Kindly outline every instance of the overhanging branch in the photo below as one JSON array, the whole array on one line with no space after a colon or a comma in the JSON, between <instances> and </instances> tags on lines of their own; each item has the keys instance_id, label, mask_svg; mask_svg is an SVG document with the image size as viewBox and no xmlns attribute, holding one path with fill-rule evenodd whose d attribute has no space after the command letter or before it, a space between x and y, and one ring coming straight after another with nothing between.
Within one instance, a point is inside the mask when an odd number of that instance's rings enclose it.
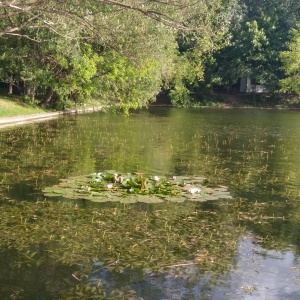
<instances>
[{"instance_id":1,"label":"overhanging branch","mask_svg":"<svg viewBox=\"0 0 300 300\"><path fill-rule=\"evenodd\" d=\"M7 23L6 27L0 29L0 36L9 35L22 36L22 30L39 26L48 28L51 31L60 35L66 35L66 38L70 38L58 28L61 24L56 22L55 17L60 16L79 23L86 31L91 33L97 37L97 30L94 26L93 22L88 20L87 16L90 16L88 9L81 11L82 5L73 6L74 10L62 7L62 3L58 0L51 1L47 2L42 0L27 0L23 1L17 0L0 1L0 20ZM88 0L84 4L102 4L109 5L116 8L124 9L136 12L163 24L168 27L185 31L192 31L204 29L206 25L199 27L191 26L183 21L178 21L172 13L168 14L168 5L174 11L181 11L187 7L191 7L200 2L196 0L186 1L181 1L177 0L169 1L163 0L133 1L133 3L114 0ZM154 9L152 5L161 5L165 9ZM96 9L90 11L97 14ZM26 18L19 18L24 15Z\"/></svg>"}]
</instances>

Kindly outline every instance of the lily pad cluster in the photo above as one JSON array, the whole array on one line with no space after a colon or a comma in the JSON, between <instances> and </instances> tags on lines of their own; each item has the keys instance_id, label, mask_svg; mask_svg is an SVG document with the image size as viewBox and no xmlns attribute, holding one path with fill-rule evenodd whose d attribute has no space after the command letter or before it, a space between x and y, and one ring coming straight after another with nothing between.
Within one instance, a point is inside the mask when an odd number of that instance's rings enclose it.
<instances>
[{"instance_id":1,"label":"lily pad cluster","mask_svg":"<svg viewBox=\"0 0 300 300\"><path fill-rule=\"evenodd\" d=\"M76 176L61 180L59 184L43 189L44 195L48 197L62 197L70 199L83 199L95 202L111 202L134 203L138 202L153 203L157 203L167 201L177 202L192 201L202 201L224 199L228 199L232 198L228 190L227 186L220 185L216 186L205 186L206 178L196 176L192 177L184 176L163 177L153 176L146 176L142 173L121 173L110 171L81 176Z\"/></svg>"}]
</instances>

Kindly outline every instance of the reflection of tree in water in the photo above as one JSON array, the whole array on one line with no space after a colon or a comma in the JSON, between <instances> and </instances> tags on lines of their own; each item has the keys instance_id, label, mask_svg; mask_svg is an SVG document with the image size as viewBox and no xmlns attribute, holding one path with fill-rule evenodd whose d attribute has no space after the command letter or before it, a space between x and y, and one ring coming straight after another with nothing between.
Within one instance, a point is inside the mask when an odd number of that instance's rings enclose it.
<instances>
[{"instance_id":1,"label":"reflection of tree in water","mask_svg":"<svg viewBox=\"0 0 300 300\"><path fill-rule=\"evenodd\" d=\"M212 288L212 282L209 274L204 275L198 265L192 264L180 265L182 266L173 267L168 270L155 272L133 270L127 269L122 273L106 272L97 273L88 279L95 284L100 279L109 286L108 292L117 286L127 286L131 289L134 290L137 296L143 299L168 299L172 300L179 299L198 299L201 294L202 299L210 299L210 295Z\"/></svg>"}]
</instances>

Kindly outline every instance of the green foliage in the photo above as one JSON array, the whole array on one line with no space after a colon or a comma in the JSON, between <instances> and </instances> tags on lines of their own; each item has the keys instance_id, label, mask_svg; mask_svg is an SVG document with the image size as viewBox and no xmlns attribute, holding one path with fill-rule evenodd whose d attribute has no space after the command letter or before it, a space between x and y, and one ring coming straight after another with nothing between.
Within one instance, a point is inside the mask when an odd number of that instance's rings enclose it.
<instances>
[{"instance_id":1,"label":"green foliage","mask_svg":"<svg viewBox=\"0 0 300 300\"><path fill-rule=\"evenodd\" d=\"M9 74L13 76L13 81L21 87L21 92L34 101L60 108L68 106L92 96L112 104L119 103L122 110L144 106L155 99L162 87L170 92L174 103L187 104L190 99L189 94L196 82L203 79L203 62L207 53L216 48L227 29L217 15L223 10L221 0L214 0L208 4L204 0L192 5L189 0L169 3L157 1L142 4L138 1L126 2L87 1L79 6L74 0L66 1L62 4L56 0L40 3L35 1L29 8L26 3L18 4L25 8L15 14L15 8L5 4L0 10L3 16L0 26L0 38L5 41L0 49L4 66L0 72L0 80L6 81ZM8 24L12 22L18 26L12 29ZM11 13L11 18L6 18L6 12ZM39 18L30 18L35 13ZM11 47L15 49L14 53L10 54Z\"/></svg>"},{"instance_id":2,"label":"green foliage","mask_svg":"<svg viewBox=\"0 0 300 300\"><path fill-rule=\"evenodd\" d=\"M191 105L192 100L189 90L182 84L176 84L174 88L170 90L169 94L171 101L172 104L176 106L181 106L186 107Z\"/></svg>"},{"instance_id":3,"label":"green foliage","mask_svg":"<svg viewBox=\"0 0 300 300\"><path fill-rule=\"evenodd\" d=\"M160 74L157 61L144 61L140 67L136 66L133 62L114 51L103 53L103 59L98 66L100 73L102 74L94 79L94 85L98 87L94 94L94 95L99 97L112 103L118 103L122 109L126 111L130 108L137 108L146 105L149 101L154 100L155 95L159 93L161 81L161 74Z\"/></svg>"},{"instance_id":4,"label":"green foliage","mask_svg":"<svg viewBox=\"0 0 300 300\"><path fill-rule=\"evenodd\" d=\"M235 2L234 9L237 15L229 25L230 39L228 44L225 44L223 48L214 53L214 59L209 61L206 65L206 82L215 88L219 86L225 89L229 89L233 84L237 83L239 77L250 76L252 82L259 84L266 84L270 90L277 90L279 81L283 76L281 69L280 54L285 48L285 43L289 41L290 37L288 33L290 29L294 27L300 14L300 10L299 1L286 1L272 0L262 1L244 0L239 3Z\"/></svg>"},{"instance_id":5,"label":"green foliage","mask_svg":"<svg viewBox=\"0 0 300 300\"><path fill-rule=\"evenodd\" d=\"M291 31L292 39L287 45L289 51L283 51L280 56L283 64L283 68L286 78L281 80L281 90L284 92L296 92L300 97L300 24L299 26Z\"/></svg>"},{"instance_id":6,"label":"green foliage","mask_svg":"<svg viewBox=\"0 0 300 300\"><path fill-rule=\"evenodd\" d=\"M86 46L86 48L77 49L75 48L73 52L69 53L65 56L62 48L55 58L57 63L57 68L62 68L62 71L57 76L52 76L53 80L52 88L59 96L59 101L65 103L68 99L76 102L80 101L84 101L85 98L90 96L93 91L95 87L92 81L93 77L97 74L97 65L103 60L102 57L93 52L89 46Z\"/></svg>"},{"instance_id":7,"label":"green foliage","mask_svg":"<svg viewBox=\"0 0 300 300\"><path fill-rule=\"evenodd\" d=\"M47 105L61 109L92 97L113 105L118 104L126 113L131 108L147 106L162 90L168 94L175 105L186 106L200 99L204 87L211 90L219 86L228 88L243 76L250 76L252 80L260 84L266 84L275 91L279 79L283 77L279 53L285 50L285 43L289 41L288 31L295 26L300 14L300 6L298 1L219 0L207 1L202 0L192 3L188 0L166 2L162 1L149 1L145 3L138 1L87 1L83 4L73 0L63 1L52 0L47 2L34 1L29 5L25 2L18 3L19 9L3 1L0 10L0 80L14 86L14 90L25 95L24 99L31 103Z\"/></svg>"}]
</instances>

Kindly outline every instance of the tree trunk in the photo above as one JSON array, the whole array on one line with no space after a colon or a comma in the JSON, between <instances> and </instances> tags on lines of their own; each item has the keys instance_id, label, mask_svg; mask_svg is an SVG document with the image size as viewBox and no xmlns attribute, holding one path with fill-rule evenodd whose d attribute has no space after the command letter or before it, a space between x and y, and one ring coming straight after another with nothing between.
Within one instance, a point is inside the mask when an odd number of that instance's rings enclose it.
<instances>
[{"instance_id":1,"label":"tree trunk","mask_svg":"<svg viewBox=\"0 0 300 300\"><path fill-rule=\"evenodd\" d=\"M47 90L46 96L44 100L41 102L41 106L45 106L49 105L52 99L53 94L54 92L52 88L50 86Z\"/></svg>"},{"instance_id":2,"label":"tree trunk","mask_svg":"<svg viewBox=\"0 0 300 300\"><path fill-rule=\"evenodd\" d=\"M26 89L26 93L30 98L33 104L34 100L35 102L36 87L27 87Z\"/></svg>"},{"instance_id":3,"label":"tree trunk","mask_svg":"<svg viewBox=\"0 0 300 300\"><path fill-rule=\"evenodd\" d=\"M13 75L9 76L8 81L8 94L11 95L13 94L13 76L11 76Z\"/></svg>"}]
</instances>

